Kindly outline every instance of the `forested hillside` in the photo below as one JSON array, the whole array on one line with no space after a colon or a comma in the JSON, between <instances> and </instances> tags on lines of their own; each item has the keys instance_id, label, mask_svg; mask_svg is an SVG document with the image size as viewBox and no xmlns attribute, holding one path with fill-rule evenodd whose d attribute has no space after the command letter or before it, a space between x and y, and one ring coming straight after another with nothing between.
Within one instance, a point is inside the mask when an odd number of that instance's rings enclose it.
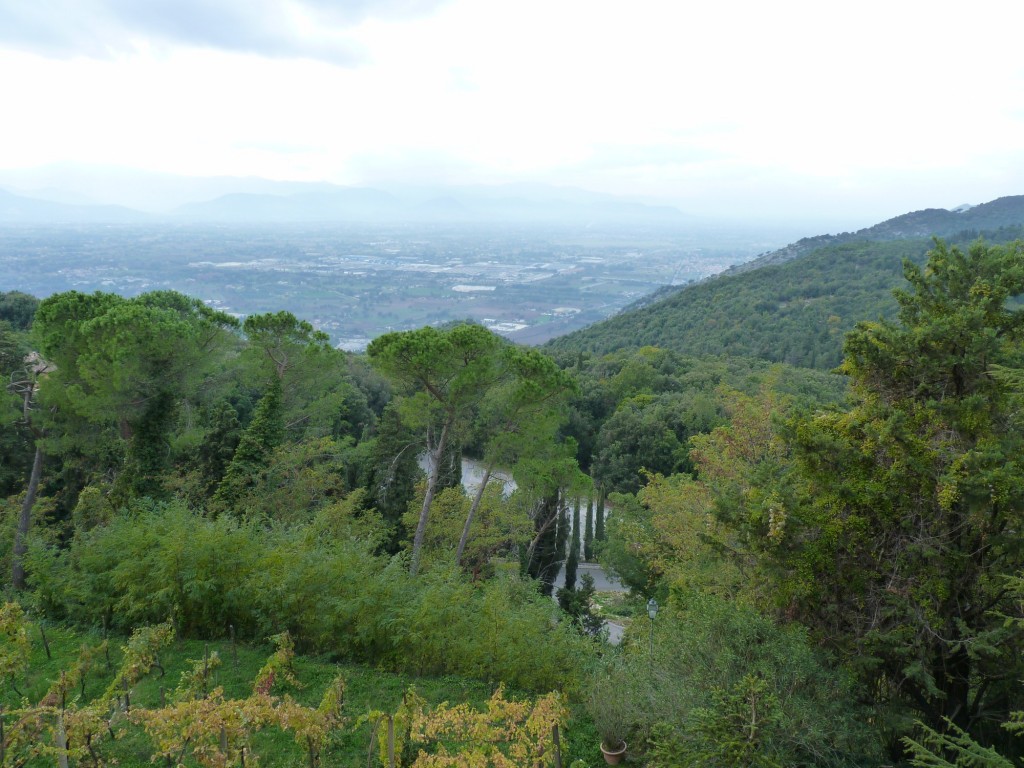
<instances>
[{"instance_id":1,"label":"forested hillside","mask_svg":"<svg viewBox=\"0 0 1024 768\"><path fill-rule=\"evenodd\" d=\"M605 752L628 750L629 761L652 768L921 765L1007 766L1024 752L1015 734L1024 720L1024 519L1024 309L1024 243L953 245L909 241L833 245L793 262L707 283L680 293L700 298L703 313L633 313L596 329L593 348L564 339L552 354L516 346L475 324L456 324L381 335L361 357L331 348L324 334L286 310L236 319L180 293L110 294L0 295L0 365L7 385L0 420L0 762L33 768L63 759L93 766L167 761L186 766L329 764L594 766ZM602 601L579 561L598 558L629 587L615 613L627 627L620 647L601 638ZM416 691L374 696L373 672L430 678L431 696L473 705L429 705ZM267 660L218 677L219 653ZM474 457L484 480L474 491L461 484L462 457ZM316 684L304 695L298 669L316 669ZM369 723L382 737L354 751ZM346 680L361 690L346 710Z\"/></svg>"},{"instance_id":2,"label":"forested hillside","mask_svg":"<svg viewBox=\"0 0 1024 768\"><path fill-rule=\"evenodd\" d=\"M725 274L733 274L788 261L808 254L821 247L859 241L884 241L929 239L935 237L960 241L978 237L981 233L1009 229L1019 229L1024 221L1024 195L1004 197L974 206L965 205L953 210L941 209L925 209L900 215L861 230L833 235L829 234L804 238L783 248L764 254L753 260L726 270ZM1001 242L1011 238L998 238Z\"/></svg>"},{"instance_id":3,"label":"forested hillside","mask_svg":"<svg viewBox=\"0 0 1024 768\"><path fill-rule=\"evenodd\" d=\"M549 342L545 347L555 353L579 351L601 354L625 348L654 345L689 355L720 355L750 357L804 367L831 369L841 362L843 337L861 319L894 318L898 306L891 293L902 282L903 259L920 265L933 242L929 239L902 239L889 241L858 240L819 247L797 258L734 274L722 275L671 293L665 297ZM1022 235L1019 227L983 233L990 242L1006 242ZM951 241L963 245L978 237L978 232L966 232Z\"/></svg>"}]
</instances>

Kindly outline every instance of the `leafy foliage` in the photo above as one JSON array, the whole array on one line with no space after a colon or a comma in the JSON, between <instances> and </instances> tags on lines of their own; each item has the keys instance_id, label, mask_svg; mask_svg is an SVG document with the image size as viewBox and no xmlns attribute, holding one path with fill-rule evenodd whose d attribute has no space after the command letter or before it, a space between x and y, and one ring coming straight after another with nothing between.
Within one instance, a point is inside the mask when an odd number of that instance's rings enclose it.
<instances>
[{"instance_id":1,"label":"leafy foliage","mask_svg":"<svg viewBox=\"0 0 1024 768\"><path fill-rule=\"evenodd\" d=\"M18 603L6 602L0 608L0 668L0 682L14 682L28 665L29 655L29 645L27 631L27 623L24 612Z\"/></svg>"},{"instance_id":2,"label":"leafy foliage","mask_svg":"<svg viewBox=\"0 0 1024 768\"><path fill-rule=\"evenodd\" d=\"M404 561L372 555L376 541L334 535L333 531L354 531L337 510L327 508L311 523L286 529L265 527L226 516L210 519L176 504L137 507L112 519L110 523L76 535L66 553L38 544L30 549L31 570L40 601L50 612L89 627L105 616L108 627L123 630L170 616L185 636L224 636L232 625L241 636L257 638L286 627L299 647L378 663L390 668L437 674L453 672L499 680L534 690L573 684L581 640L555 621L557 606L540 598L532 587L510 576L475 587L450 569L434 568L415 580L404 573Z\"/></svg>"},{"instance_id":3,"label":"leafy foliage","mask_svg":"<svg viewBox=\"0 0 1024 768\"><path fill-rule=\"evenodd\" d=\"M1024 246L990 247L978 243L965 253L938 243L925 269L906 266L911 290L898 292L901 324L861 324L848 340L846 369L853 379L858 405L848 414L824 414L796 425L792 437L798 461L797 490L801 493L800 518L791 531L794 549L779 548L778 555L801 580L798 616L836 639L845 654L863 661L863 674L938 729L945 717L977 737L986 732L985 720L1007 714L1006 670L1015 667L1021 635L992 614L1011 609L1004 581L1024 566L1024 550L1015 531L1022 503L1021 435L1007 391L987 372L991 364L1019 361L1024 313L1009 306L1007 300L1024 292Z\"/></svg>"},{"instance_id":4,"label":"leafy foliage","mask_svg":"<svg viewBox=\"0 0 1024 768\"><path fill-rule=\"evenodd\" d=\"M799 626L782 627L751 609L741 607L720 598L693 593L679 604L663 607L653 625L654 643L648 648L646 625L628 648L616 687L631 699L629 727L640 737L649 739L658 766L722 765L849 766L879 760L877 742L868 735L866 710L856 703L857 691L850 676L832 668Z\"/></svg>"},{"instance_id":5,"label":"leafy foliage","mask_svg":"<svg viewBox=\"0 0 1024 768\"><path fill-rule=\"evenodd\" d=\"M457 438L456 432L472 417L475 408L493 385L503 377L500 352L504 342L481 326L465 324L443 330L427 327L415 331L386 334L373 341L367 351L372 362L408 394L406 414L410 421L423 429L430 468L427 484L413 541L410 569L414 575L418 570L428 519L434 495L439 487L439 477L446 452Z\"/></svg>"}]
</instances>

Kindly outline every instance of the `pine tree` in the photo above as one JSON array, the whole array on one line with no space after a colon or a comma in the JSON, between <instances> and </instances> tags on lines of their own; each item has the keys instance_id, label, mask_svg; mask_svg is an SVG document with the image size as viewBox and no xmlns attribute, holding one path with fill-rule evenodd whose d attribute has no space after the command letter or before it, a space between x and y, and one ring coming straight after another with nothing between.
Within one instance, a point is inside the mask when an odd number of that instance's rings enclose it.
<instances>
[{"instance_id":1,"label":"pine tree","mask_svg":"<svg viewBox=\"0 0 1024 768\"><path fill-rule=\"evenodd\" d=\"M557 524L559 496L558 491L542 500L541 511L537 514L535 524L539 534L537 542L526 565L526 573L540 582L540 592L546 596L551 596L555 579L562 559L557 552Z\"/></svg>"}]
</instances>

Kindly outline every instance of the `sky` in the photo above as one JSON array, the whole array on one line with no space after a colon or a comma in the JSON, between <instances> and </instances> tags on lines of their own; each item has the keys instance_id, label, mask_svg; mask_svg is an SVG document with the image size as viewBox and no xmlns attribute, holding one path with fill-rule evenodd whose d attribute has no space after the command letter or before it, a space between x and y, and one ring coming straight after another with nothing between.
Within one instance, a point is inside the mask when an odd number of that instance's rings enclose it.
<instances>
[{"instance_id":1,"label":"sky","mask_svg":"<svg viewBox=\"0 0 1024 768\"><path fill-rule=\"evenodd\" d=\"M981 202L1024 191L1024 62L1018 43L1024 7L1010 0L965 2L893 0L859 2L596 0L0 0L0 171L66 163L202 176L251 176L355 185L543 183L576 187L673 205L691 214L740 218L827 219L865 225L911 210Z\"/></svg>"}]
</instances>

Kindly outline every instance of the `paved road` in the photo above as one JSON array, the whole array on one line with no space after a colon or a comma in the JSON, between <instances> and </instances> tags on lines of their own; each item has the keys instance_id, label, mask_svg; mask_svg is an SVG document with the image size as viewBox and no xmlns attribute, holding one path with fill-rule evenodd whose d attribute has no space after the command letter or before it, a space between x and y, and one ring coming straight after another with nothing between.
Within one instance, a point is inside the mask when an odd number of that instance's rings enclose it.
<instances>
[{"instance_id":1,"label":"paved road","mask_svg":"<svg viewBox=\"0 0 1024 768\"><path fill-rule=\"evenodd\" d=\"M590 574L594 580L595 590L607 592L624 592L629 591L614 576L605 572L601 566L596 563L588 563L582 562L578 564L577 577L577 587L579 583L579 579L586 573ZM564 565L555 580L555 589L564 587Z\"/></svg>"}]
</instances>

